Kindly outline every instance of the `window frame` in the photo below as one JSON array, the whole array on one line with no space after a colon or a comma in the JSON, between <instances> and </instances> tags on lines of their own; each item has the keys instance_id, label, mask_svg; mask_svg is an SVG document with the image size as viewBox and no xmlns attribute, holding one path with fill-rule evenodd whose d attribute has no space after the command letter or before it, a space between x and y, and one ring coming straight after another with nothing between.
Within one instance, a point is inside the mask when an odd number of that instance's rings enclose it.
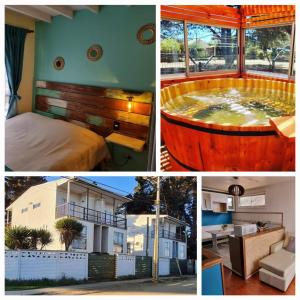
<instances>
[{"instance_id":1,"label":"window frame","mask_svg":"<svg viewBox=\"0 0 300 300\"><path fill-rule=\"evenodd\" d=\"M240 45L242 50L241 53L241 59L242 63L241 68L241 73L250 75L263 77L268 78L272 77L273 78L287 80L295 80L295 76L293 75L293 71L295 52L295 22L286 22L288 23L276 24L272 24L260 26L251 27L247 28L242 28L242 37L241 35L242 44ZM288 71L287 75L278 73L267 72L265 72L269 74L259 74L255 73L255 70L246 70L245 62L246 32L247 29L260 29L265 28L280 27L283 26L291 26L292 28L291 32L290 49L289 62ZM278 75L280 76L276 76L276 74Z\"/></svg>"},{"instance_id":2,"label":"window frame","mask_svg":"<svg viewBox=\"0 0 300 300\"><path fill-rule=\"evenodd\" d=\"M122 232L114 231L113 236L113 251L116 253L123 253L124 251L124 233ZM121 251L119 252L115 250L115 246L117 246L121 247ZM122 243L119 242L119 237L122 236ZM115 240L115 238L117 234L117 238Z\"/></svg>"},{"instance_id":3,"label":"window frame","mask_svg":"<svg viewBox=\"0 0 300 300\"><path fill-rule=\"evenodd\" d=\"M185 73L171 74L160 74L161 80L173 80L185 78L202 77L206 77L209 75L236 75L240 73L241 65L240 67L241 62L240 53L240 45L241 33L240 35L241 28L237 28L229 26L223 25L222 26L218 25L214 25L214 27L233 29L237 30L237 47L238 51L237 56L237 67L235 70L231 70L227 69L214 71L192 72L190 72L189 67L189 58L188 43L187 24L195 24L205 26L211 26L211 24L202 23L186 20L175 19L169 18L160 18L160 21L164 20L169 21L179 22L183 22L184 28L184 38L185 60Z\"/></svg>"},{"instance_id":4,"label":"window frame","mask_svg":"<svg viewBox=\"0 0 300 300\"><path fill-rule=\"evenodd\" d=\"M238 207L241 208L261 208L266 207L266 195L265 193L259 193L255 194L245 195L239 197L238 202ZM252 197L254 196L264 196L264 199L265 203L262 205L256 205L254 206L255 205L246 206L240 205L240 199L243 198L248 197Z\"/></svg>"}]
</instances>

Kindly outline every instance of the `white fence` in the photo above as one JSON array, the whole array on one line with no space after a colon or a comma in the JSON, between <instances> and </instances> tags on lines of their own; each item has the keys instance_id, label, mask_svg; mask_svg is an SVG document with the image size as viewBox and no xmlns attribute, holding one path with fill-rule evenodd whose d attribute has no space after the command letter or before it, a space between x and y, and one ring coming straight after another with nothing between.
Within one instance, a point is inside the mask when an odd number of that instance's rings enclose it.
<instances>
[{"instance_id":1,"label":"white fence","mask_svg":"<svg viewBox=\"0 0 300 300\"><path fill-rule=\"evenodd\" d=\"M170 259L168 258L159 258L159 275L161 276L165 276L170 275Z\"/></svg>"},{"instance_id":2,"label":"white fence","mask_svg":"<svg viewBox=\"0 0 300 300\"><path fill-rule=\"evenodd\" d=\"M136 260L135 256L131 255L122 254L118 254L116 257L116 277L129 276L135 276L135 270Z\"/></svg>"},{"instance_id":3,"label":"white fence","mask_svg":"<svg viewBox=\"0 0 300 300\"><path fill-rule=\"evenodd\" d=\"M48 251L18 250L20 251L5 250L5 278L12 280L34 280L47 278L48 279L58 280L62 278L72 278L78 280L88 279L88 254L84 253L53 251Z\"/></svg>"}]
</instances>

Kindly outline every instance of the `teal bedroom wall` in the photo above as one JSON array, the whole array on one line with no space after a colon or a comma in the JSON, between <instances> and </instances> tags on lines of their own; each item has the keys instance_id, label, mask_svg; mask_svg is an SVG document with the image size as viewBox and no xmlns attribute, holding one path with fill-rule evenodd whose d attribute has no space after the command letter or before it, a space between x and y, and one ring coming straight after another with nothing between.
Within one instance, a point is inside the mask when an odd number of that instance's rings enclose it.
<instances>
[{"instance_id":1,"label":"teal bedroom wall","mask_svg":"<svg viewBox=\"0 0 300 300\"><path fill-rule=\"evenodd\" d=\"M74 18L70 19L60 16L54 17L51 23L37 22L36 29L35 79L53 81L74 83L127 89L155 91L155 43L148 45L144 45L138 42L136 35L140 27L148 23L155 23L155 6L103 6L98 14L85 10L75 12ZM86 56L87 49L94 44L101 44L103 51L103 55L101 59L95 62L89 61ZM58 55L65 58L65 68L59 72L53 68L53 61Z\"/></svg>"},{"instance_id":2,"label":"teal bedroom wall","mask_svg":"<svg viewBox=\"0 0 300 300\"><path fill-rule=\"evenodd\" d=\"M37 22L35 30L36 34L35 51L35 80L40 80L82 84L98 86L155 92L155 43L146 46L138 42L137 33L140 27L148 23L155 23L155 6L139 6L103 6L98 14L85 10L75 12L74 18L70 19L60 16L54 17L51 23ZM127 153L133 158L124 166L113 165L111 169L132 171L141 170L146 170L148 153L147 149L140 154L125 148L114 145L112 154L121 165ZM88 60L86 54L87 49L94 44L100 44L103 50L103 55L101 59L95 62ZM65 68L60 71L54 70L53 61L57 56L62 56L65 61ZM33 94L35 98L35 88ZM33 107L35 106L33 98Z\"/></svg>"}]
</instances>

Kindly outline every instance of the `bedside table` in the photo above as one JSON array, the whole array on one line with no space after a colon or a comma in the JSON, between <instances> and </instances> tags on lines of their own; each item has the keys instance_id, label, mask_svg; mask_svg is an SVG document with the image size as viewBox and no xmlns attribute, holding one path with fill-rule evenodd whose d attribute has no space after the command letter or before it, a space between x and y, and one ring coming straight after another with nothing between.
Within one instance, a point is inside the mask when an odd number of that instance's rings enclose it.
<instances>
[{"instance_id":1,"label":"bedside table","mask_svg":"<svg viewBox=\"0 0 300 300\"><path fill-rule=\"evenodd\" d=\"M105 138L106 142L112 143L127 147L134 150L134 151L141 152L142 152L146 141L131 137L121 134L114 132Z\"/></svg>"}]
</instances>

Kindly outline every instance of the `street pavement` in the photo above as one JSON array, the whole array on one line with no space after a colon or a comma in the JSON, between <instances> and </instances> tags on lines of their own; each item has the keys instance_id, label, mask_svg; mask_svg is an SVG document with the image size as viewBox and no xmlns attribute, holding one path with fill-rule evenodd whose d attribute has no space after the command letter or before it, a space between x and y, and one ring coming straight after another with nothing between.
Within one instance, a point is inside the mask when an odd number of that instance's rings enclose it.
<instances>
[{"instance_id":1,"label":"street pavement","mask_svg":"<svg viewBox=\"0 0 300 300\"><path fill-rule=\"evenodd\" d=\"M179 278L175 277L160 278L159 283L154 283L149 279L126 280L122 281L104 282L100 282L87 284L47 288L31 290L15 291L6 291L5 295L146 295L165 294L163 295L186 294L196 294L197 291L196 276L184 276Z\"/></svg>"}]
</instances>

